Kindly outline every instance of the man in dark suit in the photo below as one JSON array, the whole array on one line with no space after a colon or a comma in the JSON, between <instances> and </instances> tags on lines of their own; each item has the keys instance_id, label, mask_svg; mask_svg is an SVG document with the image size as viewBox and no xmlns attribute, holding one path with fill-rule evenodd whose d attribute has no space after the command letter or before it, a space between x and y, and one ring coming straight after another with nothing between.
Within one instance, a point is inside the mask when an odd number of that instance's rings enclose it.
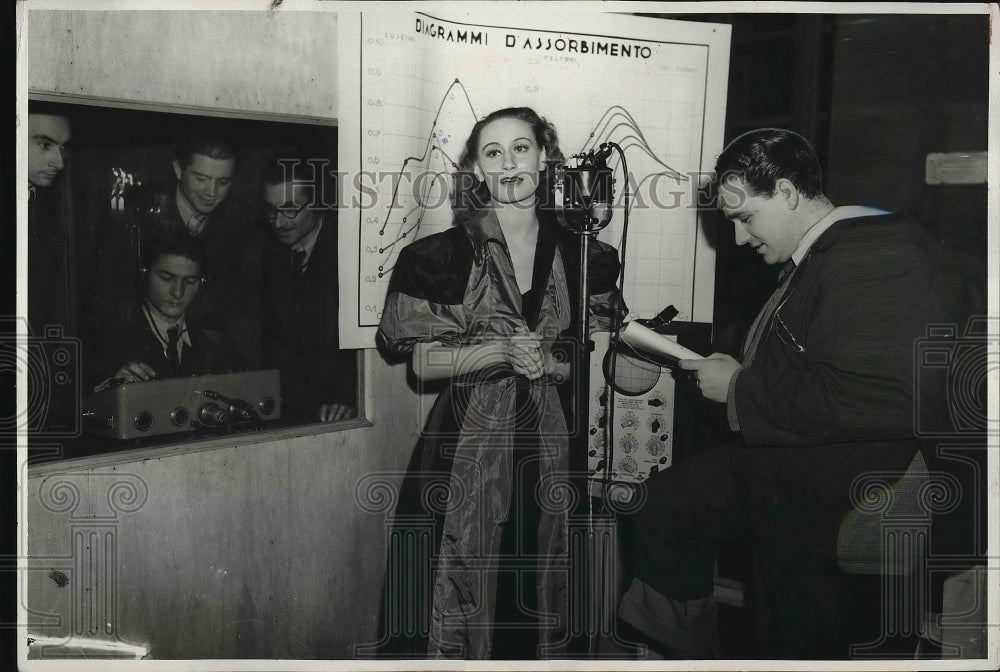
<instances>
[{"instance_id":1,"label":"man in dark suit","mask_svg":"<svg viewBox=\"0 0 1000 672\"><path fill-rule=\"evenodd\" d=\"M61 336L75 336L77 332L70 248L71 232L67 222L67 198L62 183L67 150L72 137L71 123L62 106L29 100L28 113L27 174L28 180L28 257L27 284L29 293L27 310L29 333L44 338L60 333L49 329L61 329ZM29 394L48 398L48 404L32 405L29 426L49 431L68 432L77 425L77 403L72 385L60 385L31 376L28 381L33 386L38 382L40 391L30 390ZM28 353L33 371L47 371L40 351L33 348Z\"/></svg>"},{"instance_id":2,"label":"man in dark suit","mask_svg":"<svg viewBox=\"0 0 1000 672\"><path fill-rule=\"evenodd\" d=\"M296 171L313 175L313 164L287 158L268 161L261 178L265 215L276 240L264 253L262 357L265 366L280 369L284 418L302 421L332 421L355 416L356 357L353 351L340 351L338 343L337 233L335 214L321 203L319 182L295 177Z\"/></svg>"},{"instance_id":3,"label":"man in dark suit","mask_svg":"<svg viewBox=\"0 0 1000 672\"><path fill-rule=\"evenodd\" d=\"M249 212L231 196L238 163L236 147L226 139L210 135L192 134L181 139L176 146L172 167L176 181L165 190L151 193L141 191L132 197L136 205L130 207L130 227L106 227L111 233L99 246L98 275L92 297L95 305L89 318L100 323L121 303L135 300L129 280L134 277L148 235L187 236L204 249L204 273L210 280L200 293L199 301L192 306L192 316L204 327L227 333L247 360L253 362L259 357L260 311L259 273L262 236L258 227L253 226Z\"/></svg>"},{"instance_id":4,"label":"man in dark suit","mask_svg":"<svg viewBox=\"0 0 1000 672\"><path fill-rule=\"evenodd\" d=\"M258 275L263 240L258 228L252 225L248 212L242 211L231 195L238 159L235 147L223 138L193 135L183 139L178 145L173 162L173 169L177 182L173 193L167 195L158 222L169 224L171 230L183 232L200 242L206 250L206 262L211 279L196 309L196 317L204 326L226 331L248 359L255 360L259 351L260 313Z\"/></svg>"},{"instance_id":5,"label":"man in dark suit","mask_svg":"<svg viewBox=\"0 0 1000 672\"><path fill-rule=\"evenodd\" d=\"M58 107L32 101L29 105L27 163L29 198L28 217L28 284L30 295L28 311L30 328L37 334L43 334L46 326L61 326L69 330L72 326L66 243L66 233L60 213L58 191L52 188L65 168L65 154L72 135L69 120Z\"/></svg>"},{"instance_id":6,"label":"man in dark suit","mask_svg":"<svg viewBox=\"0 0 1000 672\"><path fill-rule=\"evenodd\" d=\"M699 454L647 480L645 505L626 522L626 558L636 576L619 607L619 619L673 657L711 657L715 651L714 563L718 544L740 538L752 539L771 616L766 655L789 658L846 658L851 646L878 639L880 632L863 631L862 625L883 626L852 613L846 601L851 577L838 571L836 542L841 521L853 507L851 488L862 475L880 473L898 481L922 447L915 428L915 399L919 392L922 404L945 404L942 395L933 400L916 387L914 347L931 325L951 323L963 328L969 317L985 310L981 288L986 278L961 265L911 217L862 206L835 207L822 191L819 163L811 145L796 133L766 128L739 136L722 152L715 167L720 208L734 224L736 244L751 246L769 264L784 264L780 286L761 311L746 337L741 360L717 352L703 360L681 360L705 398L725 405L731 430L739 432L735 444ZM879 614L877 584L869 604Z\"/></svg>"},{"instance_id":7,"label":"man in dark suit","mask_svg":"<svg viewBox=\"0 0 1000 672\"><path fill-rule=\"evenodd\" d=\"M130 306L115 320L108 322L95 338L85 343L87 363L92 372L90 377L93 389L102 389L111 385L167 378L223 373L243 368L232 342L221 332L200 327L190 316L205 281L203 270L204 249L190 237L174 233L148 235L143 256L142 282L143 294L139 302Z\"/></svg>"}]
</instances>

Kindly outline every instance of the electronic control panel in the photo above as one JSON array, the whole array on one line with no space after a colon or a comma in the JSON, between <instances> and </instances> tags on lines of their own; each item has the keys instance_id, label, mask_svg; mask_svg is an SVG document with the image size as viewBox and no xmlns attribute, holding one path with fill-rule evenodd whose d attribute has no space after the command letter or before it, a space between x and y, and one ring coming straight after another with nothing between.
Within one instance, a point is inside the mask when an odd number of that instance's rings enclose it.
<instances>
[{"instance_id":1,"label":"electronic control panel","mask_svg":"<svg viewBox=\"0 0 1000 672\"><path fill-rule=\"evenodd\" d=\"M619 358L614 369L615 379L622 383L613 391L609 383L610 363L608 351L609 335L606 331L592 334L595 348L591 361L590 384L590 416L588 446L588 472L592 480L604 482L610 465L610 481L638 483L671 465L673 453L674 402L674 380L669 370L653 363Z\"/></svg>"},{"instance_id":2,"label":"electronic control panel","mask_svg":"<svg viewBox=\"0 0 1000 672\"><path fill-rule=\"evenodd\" d=\"M278 370L270 369L229 374L174 378L124 384L85 397L81 405L83 427L88 432L118 439L132 439L216 427L227 428L258 425L281 417L280 376Z\"/></svg>"}]
</instances>

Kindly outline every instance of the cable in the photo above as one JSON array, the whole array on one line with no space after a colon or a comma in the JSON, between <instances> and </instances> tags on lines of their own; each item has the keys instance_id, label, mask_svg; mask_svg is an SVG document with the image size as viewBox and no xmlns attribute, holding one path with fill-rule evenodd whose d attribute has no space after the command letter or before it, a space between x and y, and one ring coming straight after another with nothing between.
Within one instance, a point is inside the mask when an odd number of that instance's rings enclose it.
<instances>
[{"instance_id":1,"label":"cable","mask_svg":"<svg viewBox=\"0 0 1000 672\"><path fill-rule=\"evenodd\" d=\"M618 152L625 184L623 192L624 210L623 228L620 246L620 269L618 281L618 289L621 300L618 306L609 341L609 352L611 357L610 376L607 401L607 420L605 429L604 468L602 500L602 512L607 513L606 502L611 483L611 469L614 457L614 426L615 390L614 383L617 371L617 347L624 315L622 311L624 307L624 288L627 252L627 239L629 219L629 176L625 155L621 147L616 143L608 144Z\"/></svg>"},{"instance_id":2,"label":"cable","mask_svg":"<svg viewBox=\"0 0 1000 672\"><path fill-rule=\"evenodd\" d=\"M601 512L607 513L606 504L611 482L611 467L614 453L613 448L614 434L613 430L614 418L614 383L616 372L616 358L613 353L619 337L623 317L625 265L627 236L629 213L629 179L626 160L622 148L616 143L611 142L606 144L616 150L620 157L625 184L623 193L624 209L623 232L620 247L620 269L618 281L619 300L616 306L609 343L609 352L612 356L610 371L611 382L607 384L608 390L607 398L604 451L604 472L602 481ZM588 495L588 547L593 554L597 554L596 542L593 527L593 497ZM598 588L596 623L599 622L604 609L605 590ZM592 631L589 637L588 649L590 654L595 654L596 633Z\"/></svg>"}]
</instances>

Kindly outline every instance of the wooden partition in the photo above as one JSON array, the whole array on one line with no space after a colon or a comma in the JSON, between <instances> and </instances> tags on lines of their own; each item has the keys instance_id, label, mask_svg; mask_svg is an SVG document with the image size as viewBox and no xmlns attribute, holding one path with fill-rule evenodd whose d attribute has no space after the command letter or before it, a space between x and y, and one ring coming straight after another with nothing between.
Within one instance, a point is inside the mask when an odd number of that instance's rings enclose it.
<instances>
[{"instance_id":1,"label":"wooden partition","mask_svg":"<svg viewBox=\"0 0 1000 672\"><path fill-rule=\"evenodd\" d=\"M374 642L381 605L387 516L392 512L396 489L409 462L426 406L407 385L404 366L389 367L374 352L371 425L329 433L279 437L254 443L236 438L199 449L159 448L32 466L25 479L28 503L26 598L29 635L99 639L148 646L152 658L354 658L356 645Z\"/></svg>"},{"instance_id":2,"label":"wooden partition","mask_svg":"<svg viewBox=\"0 0 1000 672\"><path fill-rule=\"evenodd\" d=\"M21 467L26 503L22 522L22 556L28 558L21 595L29 637L61 637L69 647L31 650L32 657L66 656L81 638L142 645L154 659L267 658L353 658L356 645L373 642L379 615L385 559L386 521L432 398L417 395L407 381L405 365L387 365L376 352L365 354L364 418L331 428L308 426L258 436L240 435L195 444L162 446ZM27 11L28 92L34 98L164 112L334 125L337 107L337 14L283 10L271 11Z\"/></svg>"}]
</instances>

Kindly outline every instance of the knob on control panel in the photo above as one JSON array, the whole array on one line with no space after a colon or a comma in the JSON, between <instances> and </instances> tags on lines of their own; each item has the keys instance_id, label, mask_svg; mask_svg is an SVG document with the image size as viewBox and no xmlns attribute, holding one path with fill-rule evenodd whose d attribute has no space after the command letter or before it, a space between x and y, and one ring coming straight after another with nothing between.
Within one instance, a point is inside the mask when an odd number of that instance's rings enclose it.
<instances>
[{"instance_id":1,"label":"knob on control panel","mask_svg":"<svg viewBox=\"0 0 1000 672\"><path fill-rule=\"evenodd\" d=\"M87 432L125 440L209 428L218 428L233 431L257 429L263 418L269 421L281 418L280 375L277 370L269 369L234 373L159 379L143 382L118 385L84 397L81 401L82 426Z\"/></svg>"},{"instance_id":2,"label":"knob on control panel","mask_svg":"<svg viewBox=\"0 0 1000 672\"><path fill-rule=\"evenodd\" d=\"M190 412L185 407L177 407L171 414L171 419L174 424L178 426L184 426L190 421Z\"/></svg>"},{"instance_id":3,"label":"knob on control panel","mask_svg":"<svg viewBox=\"0 0 1000 672\"><path fill-rule=\"evenodd\" d=\"M152 413L148 411L142 411L135 416L134 420L134 424L137 429L142 432L147 432L153 427L154 421L154 417Z\"/></svg>"}]
</instances>

